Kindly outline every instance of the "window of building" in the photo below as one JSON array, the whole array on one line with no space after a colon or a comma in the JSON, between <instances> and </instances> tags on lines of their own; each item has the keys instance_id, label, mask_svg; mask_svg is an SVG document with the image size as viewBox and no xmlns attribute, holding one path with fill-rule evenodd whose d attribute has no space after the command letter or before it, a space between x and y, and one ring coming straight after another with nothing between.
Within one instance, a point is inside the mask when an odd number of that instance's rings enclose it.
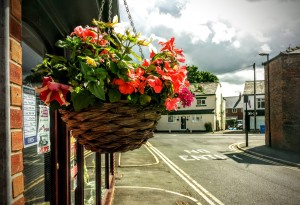
<instances>
[{"instance_id":1,"label":"window of building","mask_svg":"<svg viewBox=\"0 0 300 205\"><path fill-rule=\"evenodd\" d=\"M195 106L206 106L206 98L199 98L195 99L197 100L197 105Z\"/></svg>"},{"instance_id":2,"label":"window of building","mask_svg":"<svg viewBox=\"0 0 300 205\"><path fill-rule=\"evenodd\" d=\"M257 100L256 98L257 104L257 108L265 108L265 100L262 98L258 98Z\"/></svg>"},{"instance_id":3,"label":"window of building","mask_svg":"<svg viewBox=\"0 0 300 205\"><path fill-rule=\"evenodd\" d=\"M202 117L200 116L195 115L193 116L192 117L192 122L199 122L200 121Z\"/></svg>"},{"instance_id":4,"label":"window of building","mask_svg":"<svg viewBox=\"0 0 300 205\"><path fill-rule=\"evenodd\" d=\"M171 115L168 115L168 122L175 122L175 116Z\"/></svg>"},{"instance_id":5,"label":"window of building","mask_svg":"<svg viewBox=\"0 0 300 205\"><path fill-rule=\"evenodd\" d=\"M235 108L233 108L232 111L232 113L237 113L237 109Z\"/></svg>"}]
</instances>

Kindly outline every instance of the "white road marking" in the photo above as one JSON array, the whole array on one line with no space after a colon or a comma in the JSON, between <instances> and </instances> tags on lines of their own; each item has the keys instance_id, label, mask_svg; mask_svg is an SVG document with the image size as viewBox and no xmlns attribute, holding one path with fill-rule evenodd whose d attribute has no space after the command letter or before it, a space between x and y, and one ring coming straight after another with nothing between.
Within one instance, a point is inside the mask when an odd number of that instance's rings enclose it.
<instances>
[{"instance_id":1,"label":"white road marking","mask_svg":"<svg viewBox=\"0 0 300 205\"><path fill-rule=\"evenodd\" d=\"M235 158L240 160L244 160L242 158L238 157L235 155L232 156Z\"/></svg>"},{"instance_id":2,"label":"white road marking","mask_svg":"<svg viewBox=\"0 0 300 205\"><path fill-rule=\"evenodd\" d=\"M203 187L196 181L192 178L186 173L182 170L175 164L162 153L148 142L147 143L147 144L151 150L159 156L173 171L187 183L190 187L194 189L194 191L198 193L201 197L211 205L219 204L220 205L224 205L221 201L214 196L207 190Z\"/></svg>"},{"instance_id":3,"label":"white road marking","mask_svg":"<svg viewBox=\"0 0 300 205\"><path fill-rule=\"evenodd\" d=\"M147 187L131 186L115 186L116 189L123 189L121 188L126 189L146 189L153 190L162 191L168 193L174 194L180 196L185 197L193 201L198 205L202 205L198 200L192 197L185 195L184 195L180 193L164 189L151 187Z\"/></svg>"}]
</instances>

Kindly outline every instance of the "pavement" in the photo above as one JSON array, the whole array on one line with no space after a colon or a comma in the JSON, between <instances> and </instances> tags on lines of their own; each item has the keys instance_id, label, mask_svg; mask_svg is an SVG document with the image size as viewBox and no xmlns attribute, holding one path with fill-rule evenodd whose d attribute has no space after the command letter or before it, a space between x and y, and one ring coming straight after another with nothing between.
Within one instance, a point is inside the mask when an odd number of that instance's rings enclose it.
<instances>
[{"instance_id":1,"label":"pavement","mask_svg":"<svg viewBox=\"0 0 300 205\"><path fill-rule=\"evenodd\" d=\"M188 205L201 204L201 202L189 196L186 182L185 182L174 174L173 175L163 160L158 159L149 146L142 146L141 148L133 151L120 154L116 156L117 169L114 198L112 204L113 205ZM284 166L285 165L300 169L300 154L273 148L264 145L264 140L250 141L247 147L242 143L236 144L236 149L277 163Z\"/></svg>"}]
</instances>

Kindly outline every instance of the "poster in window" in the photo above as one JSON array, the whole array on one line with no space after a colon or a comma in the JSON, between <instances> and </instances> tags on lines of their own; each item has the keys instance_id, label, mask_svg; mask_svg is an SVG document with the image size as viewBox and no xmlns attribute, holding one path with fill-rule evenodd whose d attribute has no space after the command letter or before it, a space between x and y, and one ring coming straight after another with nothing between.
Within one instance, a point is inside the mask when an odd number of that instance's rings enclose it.
<instances>
[{"instance_id":1,"label":"poster in window","mask_svg":"<svg viewBox=\"0 0 300 205\"><path fill-rule=\"evenodd\" d=\"M37 132L36 127L37 129L36 110L36 100L35 91L33 88L24 86L23 87L23 134L24 148L26 148L37 144Z\"/></svg>"},{"instance_id":2,"label":"poster in window","mask_svg":"<svg viewBox=\"0 0 300 205\"><path fill-rule=\"evenodd\" d=\"M38 147L37 145L38 150L38 154L41 154L46 153L50 151L50 123L49 108L48 106L40 105L39 106L39 111L40 109L39 116L38 131L37 135L38 141Z\"/></svg>"},{"instance_id":3,"label":"poster in window","mask_svg":"<svg viewBox=\"0 0 300 205\"><path fill-rule=\"evenodd\" d=\"M71 133L70 142L70 163L71 181L71 190L74 191L77 187L77 175L78 171L77 158L77 143L75 138L74 138Z\"/></svg>"}]
</instances>

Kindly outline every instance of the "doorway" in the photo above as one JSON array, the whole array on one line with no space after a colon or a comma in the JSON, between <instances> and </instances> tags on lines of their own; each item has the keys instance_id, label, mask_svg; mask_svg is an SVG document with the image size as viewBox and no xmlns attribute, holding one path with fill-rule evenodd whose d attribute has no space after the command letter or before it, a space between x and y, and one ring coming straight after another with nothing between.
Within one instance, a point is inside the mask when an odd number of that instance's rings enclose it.
<instances>
[{"instance_id":1,"label":"doorway","mask_svg":"<svg viewBox=\"0 0 300 205\"><path fill-rule=\"evenodd\" d=\"M186 118L187 117L183 116L181 118L181 130L186 130Z\"/></svg>"}]
</instances>

